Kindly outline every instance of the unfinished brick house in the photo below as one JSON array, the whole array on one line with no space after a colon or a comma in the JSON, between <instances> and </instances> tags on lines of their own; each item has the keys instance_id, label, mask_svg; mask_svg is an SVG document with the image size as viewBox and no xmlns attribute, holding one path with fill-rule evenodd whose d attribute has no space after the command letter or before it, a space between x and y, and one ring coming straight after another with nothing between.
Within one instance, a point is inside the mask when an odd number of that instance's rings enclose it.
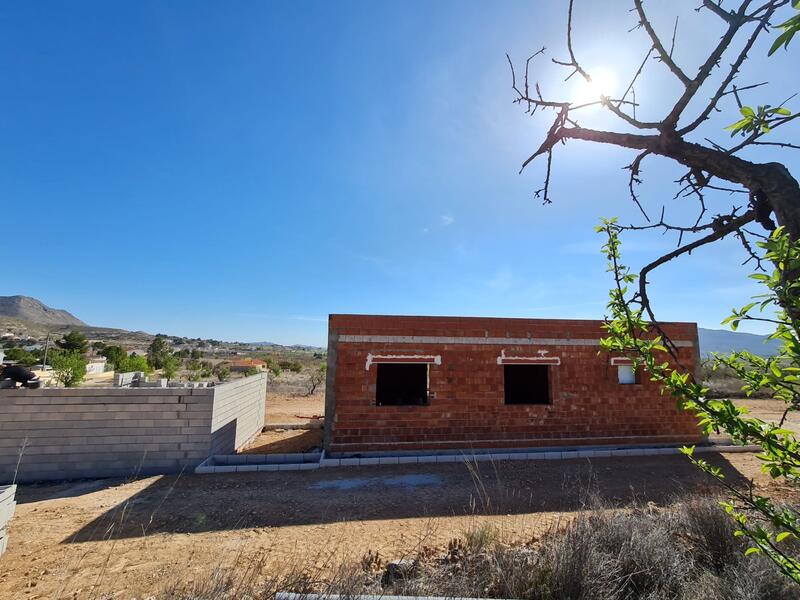
<instances>
[{"instance_id":1,"label":"unfinished brick house","mask_svg":"<svg viewBox=\"0 0 800 600\"><path fill-rule=\"evenodd\" d=\"M702 441L695 417L677 408L674 398L660 395L659 387L633 370L628 359L599 352L599 340L604 334L601 321L487 318L330 315L329 320L328 373L326 396L325 450L333 456L364 453L544 447L666 445ZM663 327L678 348L679 362L695 370L698 358L698 335L695 323L669 323Z\"/></svg>"}]
</instances>

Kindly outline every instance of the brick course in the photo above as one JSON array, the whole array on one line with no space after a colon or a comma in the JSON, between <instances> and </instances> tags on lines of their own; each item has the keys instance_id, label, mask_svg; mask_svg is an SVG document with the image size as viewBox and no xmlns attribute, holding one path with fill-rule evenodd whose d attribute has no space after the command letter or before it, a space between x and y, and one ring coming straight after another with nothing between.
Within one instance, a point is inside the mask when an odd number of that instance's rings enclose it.
<instances>
[{"instance_id":1,"label":"brick course","mask_svg":"<svg viewBox=\"0 0 800 600\"><path fill-rule=\"evenodd\" d=\"M335 454L379 451L596 445L621 445L696 442L702 439L693 416L677 408L675 400L661 395L658 386L641 376L635 385L618 384L616 365L611 365L611 356L599 352L598 340L604 335L600 321L331 315L329 322L329 368L326 407L326 450ZM440 356L440 364L430 364L429 389L433 395L426 406L375 406L376 368L370 357L379 356ZM515 357L540 357L561 362L548 367L552 402L547 405L505 405L503 367L497 360L502 354L511 363ZM663 326L671 338L679 344L678 360L692 371L697 363L697 327L691 323L673 323Z\"/></svg>"}]
</instances>

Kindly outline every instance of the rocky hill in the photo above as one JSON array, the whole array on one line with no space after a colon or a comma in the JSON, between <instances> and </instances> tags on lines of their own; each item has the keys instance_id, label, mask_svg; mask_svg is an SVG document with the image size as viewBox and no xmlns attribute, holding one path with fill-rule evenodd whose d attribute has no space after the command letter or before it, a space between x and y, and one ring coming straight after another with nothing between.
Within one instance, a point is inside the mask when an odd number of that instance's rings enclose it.
<instances>
[{"instance_id":1,"label":"rocky hill","mask_svg":"<svg viewBox=\"0 0 800 600\"><path fill-rule=\"evenodd\" d=\"M770 356L778 353L779 343L775 340L769 340L766 336L726 330L722 330L698 328L700 349L703 357L709 356L712 352L726 353L734 351L747 351L760 356Z\"/></svg>"},{"instance_id":2,"label":"rocky hill","mask_svg":"<svg viewBox=\"0 0 800 600\"><path fill-rule=\"evenodd\" d=\"M44 325L85 327L85 323L65 310L51 308L35 298L18 295L13 296L0 296L0 316L7 317Z\"/></svg>"}]
</instances>

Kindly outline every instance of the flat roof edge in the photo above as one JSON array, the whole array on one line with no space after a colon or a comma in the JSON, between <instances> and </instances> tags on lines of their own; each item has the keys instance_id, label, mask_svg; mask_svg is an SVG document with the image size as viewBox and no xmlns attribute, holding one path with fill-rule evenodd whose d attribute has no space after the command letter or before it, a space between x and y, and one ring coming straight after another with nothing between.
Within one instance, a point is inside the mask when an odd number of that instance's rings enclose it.
<instances>
[{"instance_id":1,"label":"flat roof edge","mask_svg":"<svg viewBox=\"0 0 800 600\"><path fill-rule=\"evenodd\" d=\"M563 317L517 317L485 316L433 315L407 314L381 314L359 313L329 313L328 317L330 321L337 318L363 318L367 319L371 318L386 319L433 319L472 320L517 321L523 322L538 321L542 322L565 321L579 323L601 323L606 321L602 318L594 319L582 319ZM678 325L697 326L697 323L692 321L658 321L662 325Z\"/></svg>"}]
</instances>

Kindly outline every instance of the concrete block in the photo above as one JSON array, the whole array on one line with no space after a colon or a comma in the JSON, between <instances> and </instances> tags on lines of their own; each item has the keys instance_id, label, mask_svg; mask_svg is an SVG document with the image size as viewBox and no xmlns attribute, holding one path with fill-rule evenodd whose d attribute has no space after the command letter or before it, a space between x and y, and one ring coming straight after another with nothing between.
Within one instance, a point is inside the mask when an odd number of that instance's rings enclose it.
<instances>
[{"instance_id":1,"label":"concrete block","mask_svg":"<svg viewBox=\"0 0 800 600\"><path fill-rule=\"evenodd\" d=\"M397 457L379 457L379 463L380 465L389 464L399 464L399 458Z\"/></svg>"},{"instance_id":2,"label":"concrete block","mask_svg":"<svg viewBox=\"0 0 800 600\"><path fill-rule=\"evenodd\" d=\"M398 457L398 463L396 464L416 464L418 461L418 457L414 456L400 456L402 457Z\"/></svg>"},{"instance_id":3,"label":"concrete block","mask_svg":"<svg viewBox=\"0 0 800 600\"><path fill-rule=\"evenodd\" d=\"M238 466L232 465L221 465L213 467L215 473L231 473L236 472Z\"/></svg>"},{"instance_id":4,"label":"concrete block","mask_svg":"<svg viewBox=\"0 0 800 600\"><path fill-rule=\"evenodd\" d=\"M16 503L12 498L8 500L0 502L0 528L1 528L10 521L15 511Z\"/></svg>"},{"instance_id":5,"label":"concrete block","mask_svg":"<svg viewBox=\"0 0 800 600\"><path fill-rule=\"evenodd\" d=\"M379 463L379 458L377 457L369 457L365 458L360 458L359 461L359 465L362 466L367 466L378 465Z\"/></svg>"},{"instance_id":6,"label":"concrete block","mask_svg":"<svg viewBox=\"0 0 800 600\"><path fill-rule=\"evenodd\" d=\"M269 455L265 455L265 462L268 464L276 464L283 463L287 461L287 454L271 454Z\"/></svg>"},{"instance_id":7,"label":"concrete block","mask_svg":"<svg viewBox=\"0 0 800 600\"><path fill-rule=\"evenodd\" d=\"M340 459L323 459L320 463L321 468L322 467L336 467L340 466Z\"/></svg>"},{"instance_id":8,"label":"concrete block","mask_svg":"<svg viewBox=\"0 0 800 600\"><path fill-rule=\"evenodd\" d=\"M240 464L236 466L236 472L253 472L257 471L257 469L258 465L252 464Z\"/></svg>"},{"instance_id":9,"label":"concrete block","mask_svg":"<svg viewBox=\"0 0 800 600\"><path fill-rule=\"evenodd\" d=\"M437 461L437 457L435 456L419 456L417 462L420 464L432 463L436 463Z\"/></svg>"},{"instance_id":10,"label":"concrete block","mask_svg":"<svg viewBox=\"0 0 800 600\"><path fill-rule=\"evenodd\" d=\"M552 460L556 459L567 458L567 457L562 455L569 454L571 454L568 452L544 452L544 459L547 460Z\"/></svg>"},{"instance_id":11,"label":"concrete block","mask_svg":"<svg viewBox=\"0 0 800 600\"><path fill-rule=\"evenodd\" d=\"M531 457L537 454L542 454L540 453L526 453L519 452L515 453L509 453L509 460L527 460Z\"/></svg>"},{"instance_id":12,"label":"concrete block","mask_svg":"<svg viewBox=\"0 0 800 600\"><path fill-rule=\"evenodd\" d=\"M265 464L261 465L256 465L258 473L259 472L269 472L278 471L280 465L276 464Z\"/></svg>"},{"instance_id":13,"label":"concrete block","mask_svg":"<svg viewBox=\"0 0 800 600\"><path fill-rule=\"evenodd\" d=\"M461 459L457 456L453 455L438 455L436 462L439 463L453 463L458 461Z\"/></svg>"},{"instance_id":14,"label":"concrete block","mask_svg":"<svg viewBox=\"0 0 800 600\"><path fill-rule=\"evenodd\" d=\"M658 448L660 449L656 449L656 455L664 455L675 454L679 453L679 449L675 448Z\"/></svg>"}]
</instances>

